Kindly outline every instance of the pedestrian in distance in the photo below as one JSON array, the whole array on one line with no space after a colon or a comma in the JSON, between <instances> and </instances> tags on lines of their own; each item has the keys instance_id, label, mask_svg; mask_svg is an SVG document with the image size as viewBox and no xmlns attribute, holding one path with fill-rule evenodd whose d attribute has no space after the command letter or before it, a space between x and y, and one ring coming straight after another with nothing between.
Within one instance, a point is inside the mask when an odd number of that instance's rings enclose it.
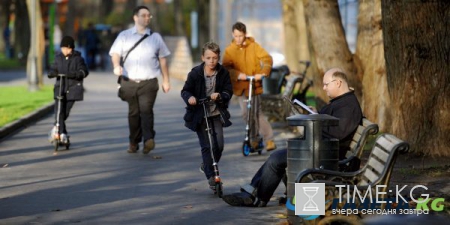
<instances>
[{"instance_id":1,"label":"pedestrian in distance","mask_svg":"<svg viewBox=\"0 0 450 225\"><path fill-rule=\"evenodd\" d=\"M242 117L246 122L248 110L245 101L249 94L249 82L246 77L249 75L255 76L255 85L254 96L252 102L255 114L249 116L254 122L250 123L250 137L252 147L257 150L259 143L259 133L264 137L266 151L277 149L273 139L273 131L271 126L261 109L261 100L260 96L263 92L262 81L263 77L269 76L273 63L272 58L265 49L258 44L253 37L247 37L246 25L240 22L236 22L232 27L232 32L233 40L226 49L222 62L223 66L229 70L233 87L234 95L238 96L239 103L241 110Z\"/></svg>"},{"instance_id":2,"label":"pedestrian in distance","mask_svg":"<svg viewBox=\"0 0 450 225\"><path fill-rule=\"evenodd\" d=\"M334 68L329 70L324 74L323 81L323 89L327 94L331 101L318 112L321 114L327 114L335 117L339 119L339 126L331 126L324 129L322 134L324 139L330 139L335 138L339 140L339 160L343 159L346 153L350 148L350 144L353 136L361 122L363 117L362 111L359 103L353 91L349 88L346 74L340 68ZM224 201L233 206L253 206L264 207L268 202L286 173L287 161L287 148L273 152L253 177L250 184L243 185L240 192L222 196Z\"/></svg>"},{"instance_id":3,"label":"pedestrian in distance","mask_svg":"<svg viewBox=\"0 0 450 225\"><path fill-rule=\"evenodd\" d=\"M120 82L119 97L128 104L129 144L128 153L136 153L139 148L139 144L142 140L144 144L143 153L147 154L155 148L154 114L153 109L159 88L158 77L162 76L162 89L166 94L170 89L170 83L166 57L170 55L170 52L159 33L151 31L148 27L152 17L149 9L145 6L138 6L133 11L134 26L132 28L122 31L115 40L111 48L109 53L111 57L115 75L119 77ZM121 57L123 60L121 64Z\"/></svg>"},{"instance_id":4,"label":"pedestrian in distance","mask_svg":"<svg viewBox=\"0 0 450 225\"><path fill-rule=\"evenodd\" d=\"M89 73L84 59L79 51L74 50L75 47L74 40L71 36L66 36L61 40L60 47L60 51L55 57L54 63L51 66L48 75L49 78L57 78L54 87L55 110L55 127L57 124L56 120L59 121L59 127L60 139L63 144L69 142L68 134L65 122L68 118L71 110L76 101L82 101L84 96L83 80L87 77ZM60 105L60 112L58 116L58 101L57 96L62 92L62 97ZM64 77L58 76L58 74L62 74L67 75ZM56 128L54 127L51 134L53 134ZM56 116L60 119L57 120Z\"/></svg>"},{"instance_id":5,"label":"pedestrian in distance","mask_svg":"<svg viewBox=\"0 0 450 225\"><path fill-rule=\"evenodd\" d=\"M100 39L97 34L95 28L94 23L90 22L82 37L82 42L86 52L87 62L89 69L96 69L96 57L99 52L99 46L101 43Z\"/></svg>"},{"instance_id":6,"label":"pedestrian in distance","mask_svg":"<svg viewBox=\"0 0 450 225\"><path fill-rule=\"evenodd\" d=\"M210 187L213 188L215 184L214 176L213 159L211 155L206 121L204 109L199 100L204 99L209 97L212 101L208 102L206 107L209 124L212 130L213 153L216 164L220 161L224 147L224 142L223 127L231 126L230 115L227 109L228 105L233 93L229 73L223 66L219 64L220 54L220 48L215 42L208 42L203 47L201 56L203 63L193 68L189 73L187 79L181 92L181 96L186 104L186 113L184 117L186 127L197 133L201 149L202 159L200 169L205 175Z\"/></svg>"}]
</instances>

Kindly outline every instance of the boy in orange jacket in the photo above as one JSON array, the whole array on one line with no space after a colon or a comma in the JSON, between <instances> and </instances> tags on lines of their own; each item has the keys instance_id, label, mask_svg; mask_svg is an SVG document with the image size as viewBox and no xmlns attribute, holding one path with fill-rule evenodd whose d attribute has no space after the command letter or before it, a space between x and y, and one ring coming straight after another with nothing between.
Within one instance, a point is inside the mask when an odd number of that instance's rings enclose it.
<instances>
[{"instance_id":1,"label":"boy in orange jacket","mask_svg":"<svg viewBox=\"0 0 450 225\"><path fill-rule=\"evenodd\" d=\"M249 123L251 124L250 133L250 139L253 140L251 144L253 148L257 149L259 137L261 133L265 142L266 151L270 151L276 149L276 146L273 140L273 131L271 126L264 114L262 112L260 102L261 100L260 95L263 91L262 84L262 78L269 75L273 63L272 58L265 49L260 46L252 37L246 37L246 25L240 22L236 22L232 28L233 42L226 48L223 60L222 65L229 70L234 93L238 98L241 110L242 116L245 122L248 113L246 103L243 101L247 99L249 91L249 81L246 80L247 75L255 76L255 85L253 101L252 101L255 114L249 117L254 121Z\"/></svg>"}]
</instances>

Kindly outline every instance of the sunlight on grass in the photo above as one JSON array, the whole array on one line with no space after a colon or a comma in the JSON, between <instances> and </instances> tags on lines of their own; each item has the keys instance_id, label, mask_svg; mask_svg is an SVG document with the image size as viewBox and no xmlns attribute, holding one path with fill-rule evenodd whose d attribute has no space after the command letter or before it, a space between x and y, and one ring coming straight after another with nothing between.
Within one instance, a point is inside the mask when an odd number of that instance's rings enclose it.
<instances>
[{"instance_id":1,"label":"sunlight on grass","mask_svg":"<svg viewBox=\"0 0 450 225\"><path fill-rule=\"evenodd\" d=\"M34 92L29 92L27 86L9 86L0 88L0 128L7 124L18 119L43 106L53 101L53 85L45 85L40 91Z\"/></svg>"}]
</instances>

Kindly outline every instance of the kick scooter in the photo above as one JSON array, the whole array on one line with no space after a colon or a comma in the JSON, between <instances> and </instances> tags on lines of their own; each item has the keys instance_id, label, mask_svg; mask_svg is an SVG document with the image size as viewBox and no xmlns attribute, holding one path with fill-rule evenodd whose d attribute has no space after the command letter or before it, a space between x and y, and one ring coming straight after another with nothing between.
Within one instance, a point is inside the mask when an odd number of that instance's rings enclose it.
<instances>
[{"instance_id":1,"label":"kick scooter","mask_svg":"<svg viewBox=\"0 0 450 225\"><path fill-rule=\"evenodd\" d=\"M204 117L206 125L206 129L208 136L209 143L211 156L213 161L214 176L215 184L214 190L214 194L217 194L219 198L222 198L223 194L223 189L221 179L219 173L218 164L215 159L214 153L213 146L214 143L212 138L213 134L213 132L209 124L209 109L207 109L208 105L208 103L212 101L210 97L206 97L208 98L199 99L197 104L201 104L203 108L204 113Z\"/></svg>"},{"instance_id":2,"label":"kick scooter","mask_svg":"<svg viewBox=\"0 0 450 225\"><path fill-rule=\"evenodd\" d=\"M253 114L253 110L255 110L252 106L253 92L254 87L253 87L255 80L255 76L247 76L247 80L249 81L249 90L248 99L243 101L247 103L247 122L245 130L245 138L243 143L242 152L244 156L248 156L251 153L258 152L259 155L261 155L262 150L264 147L263 142L261 138L258 140L258 146L255 148L250 144L254 141L250 139L250 123L255 122L251 117L254 113Z\"/></svg>"},{"instance_id":3,"label":"kick scooter","mask_svg":"<svg viewBox=\"0 0 450 225\"><path fill-rule=\"evenodd\" d=\"M58 77L60 77L60 86L58 96L55 98L59 101L57 101L57 106L56 123L54 127L50 132L49 139L52 144L54 147L54 153L56 153L57 152L60 145L65 146L65 149L68 150L70 146L70 143L69 138L70 137L61 135L60 126L59 116L61 112L61 101L62 101L64 97L62 94L63 84L64 86L66 81L67 82L65 74L58 74Z\"/></svg>"}]
</instances>

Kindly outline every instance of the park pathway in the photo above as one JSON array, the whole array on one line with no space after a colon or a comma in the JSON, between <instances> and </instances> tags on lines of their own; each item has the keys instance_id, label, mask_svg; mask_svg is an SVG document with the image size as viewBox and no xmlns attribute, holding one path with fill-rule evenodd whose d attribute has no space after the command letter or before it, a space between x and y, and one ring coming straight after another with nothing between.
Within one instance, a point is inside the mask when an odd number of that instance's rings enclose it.
<instances>
[{"instance_id":1,"label":"park pathway","mask_svg":"<svg viewBox=\"0 0 450 225\"><path fill-rule=\"evenodd\" d=\"M149 155L125 153L128 146L127 105L117 98L116 79L110 72L92 72L85 82L85 101L76 103L67 123L72 143L70 151L60 151L57 155L53 155L53 148L47 140L47 134L53 124L53 116L50 115L0 142L0 224L197 224L277 224L284 221L278 217L286 212L284 206L278 206L276 199L271 201L267 208L251 208L231 207L211 193L203 174L198 171L201 159L197 135L183 126L184 103L179 96L183 82L172 79L172 90L166 95L160 89L155 107L156 148ZM247 182L270 154L243 156L241 152L244 124L239 115L238 105L234 102L230 107L233 125L225 130L225 150L219 166L224 185L225 194L238 191L240 184ZM276 129L278 147L286 146L283 130ZM284 187L280 187L274 195L279 196L284 192Z\"/></svg>"}]
</instances>

